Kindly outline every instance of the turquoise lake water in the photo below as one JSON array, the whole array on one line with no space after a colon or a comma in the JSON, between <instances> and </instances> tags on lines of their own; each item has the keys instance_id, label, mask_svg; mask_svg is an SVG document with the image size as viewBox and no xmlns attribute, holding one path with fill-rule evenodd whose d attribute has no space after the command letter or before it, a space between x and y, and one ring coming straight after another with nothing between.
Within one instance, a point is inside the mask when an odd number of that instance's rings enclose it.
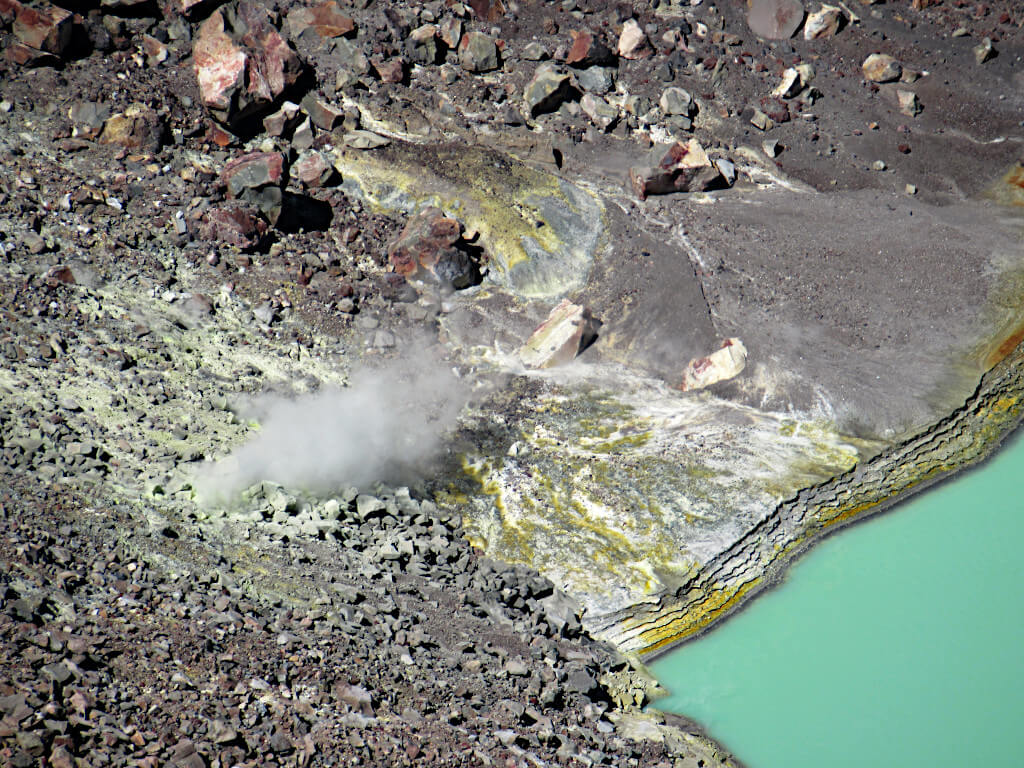
<instances>
[{"instance_id":1,"label":"turquoise lake water","mask_svg":"<svg viewBox=\"0 0 1024 768\"><path fill-rule=\"evenodd\" d=\"M794 565L783 585L755 599L748 608L708 634L652 663L652 671L673 695L656 706L693 718L749 768L944 768L1020 768L1024 760L1024 442L1018 434L993 460L873 519L822 541Z\"/></svg>"}]
</instances>

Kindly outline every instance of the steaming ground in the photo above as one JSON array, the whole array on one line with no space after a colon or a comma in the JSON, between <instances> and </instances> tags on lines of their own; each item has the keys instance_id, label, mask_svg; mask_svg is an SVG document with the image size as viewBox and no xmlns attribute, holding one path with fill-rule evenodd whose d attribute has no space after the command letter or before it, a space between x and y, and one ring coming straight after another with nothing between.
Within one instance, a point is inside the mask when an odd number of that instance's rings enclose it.
<instances>
[{"instance_id":1,"label":"steaming ground","mask_svg":"<svg viewBox=\"0 0 1024 768\"><path fill-rule=\"evenodd\" d=\"M469 389L444 362L420 357L395 360L380 367L360 369L351 375L349 387L292 397L270 395L253 398L240 408L240 415L258 422L258 434L227 457L201 471L195 483L200 498L207 503L229 501L244 489L260 481L271 481L293 488L324 491L346 486L365 487L377 481L407 482L441 452L444 435L452 427L469 398Z\"/></svg>"}]
</instances>

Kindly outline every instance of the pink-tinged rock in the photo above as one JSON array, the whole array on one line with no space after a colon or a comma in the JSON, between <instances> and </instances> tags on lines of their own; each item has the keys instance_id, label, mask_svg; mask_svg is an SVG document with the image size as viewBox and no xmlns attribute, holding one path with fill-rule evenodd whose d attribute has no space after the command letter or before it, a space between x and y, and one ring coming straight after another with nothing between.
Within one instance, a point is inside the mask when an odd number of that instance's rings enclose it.
<instances>
[{"instance_id":1,"label":"pink-tinged rock","mask_svg":"<svg viewBox=\"0 0 1024 768\"><path fill-rule=\"evenodd\" d=\"M328 185L336 173L332 165L321 152L314 151L303 154L293 165L291 171L292 176L298 179L305 188L318 188Z\"/></svg>"},{"instance_id":2,"label":"pink-tinged rock","mask_svg":"<svg viewBox=\"0 0 1024 768\"><path fill-rule=\"evenodd\" d=\"M342 14L338 5L334 0L328 0L317 5L306 8L301 8L290 11L287 18L288 27L293 39L299 36L307 29L311 29L322 38L335 38L351 34L355 29L355 23L352 18Z\"/></svg>"},{"instance_id":3,"label":"pink-tinged rock","mask_svg":"<svg viewBox=\"0 0 1024 768\"><path fill-rule=\"evenodd\" d=\"M68 11L53 5L46 4L36 8L22 6L17 12L13 22L12 31L15 37L26 46L60 56L71 41L73 15Z\"/></svg>"},{"instance_id":4,"label":"pink-tinged rock","mask_svg":"<svg viewBox=\"0 0 1024 768\"><path fill-rule=\"evenodd\" d=\"M566 64L582 68L596 65L609 64L614 58L612 52L601 40L588 30L574 31L570 33L573 41L566 58Z\"/></svg>"},{"instance_id":5,"label":"pink-tinged rock","mask_svg":"<svg viewBox=\"0 0 1024 768\"><path fill-rule=\"evenodd\" d=\"M494 22L499 20L505 13L505 7L501 0L468 0L469 5L478 19Z\"/></svg>"},{"instance_id":6,"label":"pink-tinged rock","mask_svg":"<svg viewBox=\"0 0 1024 768\"><path fill-rule=\"evenodd\" d=\"M633 60L640 59L650 55L651 51L647 38L638 22L633 19L629 19L624 23L618 44L618 54L623 58Z\"/></svg>"},{"instance_id":7,"label":"pink-tinged rock","mask_svg":"<svg viewBox=\"0 0 1024 768\"><path fill-rule=\"evenodd\" d=\"M221 182L227 189L229 197L236 198L241 196L245 190L256 189L270 185L283 186L287 179L284 170L284 155L276 152L254 152L243 155L228 162L221 173Z\"/></svg>"},{"instance_id":8,"label":"pink-tinged rock","mask_svg":"<svg viewBox=\"0 0 1024 768\"><path fill-rule=\"evenodd\" d=\"M27 68L49 66L55 67L60 65L61 59L53 54L30 47L22 43L13 42L5 49L4 54L8 61L19 66Z\"/></svg>"},{"instance_id":9,"label":"pink-tinged rock","mask_svg":"<svg viewBox=\"0 0 1024 768\"><path fill-rule=\"evenodd\" d=\"M518 355L523 364L532 368L547 368L568 363L577 357L595 338L600 323L594 319L587 308L563 299L549 314L546 320L533 332L528 340L518 351Z\"/></svg>"},{"instance_id":10,"label":"pink-tinged rock","mask_svg":"<svg viewBox=\"0 0 1024 768\"><path fill-rule=\"evenodd\" d=\"M690 191L699 187L694 183L701 172L707 173L712 167L706 152L694 138L685 144L679 141L672 144L655 146L648 158L648 164L631 168L630 179L633 191L643 201L648 195Z\"/></svg>"},{"instance_id":11,"label":"pink-tinged rock","mask_svg":"<svg viewBox=\"0 0 1024 768\"><path fill-rule=\"evenodd\" d=\"M724 341L720 349L707 356L693 359L689 363L683 373L682 381L679 388L684 391L701 389L715 383L733 378L743 371L747 356L747 350L739 338L729 338Z\"/></svg>"},{"instance_id":12,"label":"pink-tinged rock","mask_svg":"<svg viewBox=\"0 0 1024 768\"><path fill-rule=\"evenodd\" d=\"M749 6L747 16L747 23L753 33L759 37L766 39L788 39L796 32L804 18L805 11L801 0L749 0Z\"/></svg>"},{"instance_id":13,"label":"pink-tinged rock","mask_svg":"<svg viewBox=\"0 0 1024 768\"><path fill-rule=\"evenodd\" d=\"M464 288L479 281L479 270L467 252L456 245L461 241L462 226L457 220L445 216L440 209L430 206L411 218L396 239L388 245L388 254L391 266L394 272L410 279L429 279L454 288Z\"/></svg>"},{"instance_id":14,"label":"pink-tinged rock","mask_svg":"<svg viewBox=\"0 0 1024 768\"><path fill-rule=\"evenodd\" d=\"M0 0L0 23L5 25L12 23L23 6L18 0Z\"/></svg>"},{"instance_id":15,"label":"pink-tinged rock","mask_svg":"<svg viewBox=\"0 0 1024 768\"><path fill-rule=\"evenodd\" d=\"M272 25L266 9L248 0L242 0L236 5L219 9L200 25L193 48L194 65L202 101L215 119L236 129L250 118L270 109L274 102L296 83L302 71L302 65L297 55Z\"/></svg>"},{"instance_id":16,"label":"pink-tinged rock","mask_svg":"<svg viewBox=\"0 0 1024 768\"><path fill-rule=\"evenodd\" d=\"M403 59L394 57L386 60L374 59L371 62L373 68L380 78L382 82L387 83L395 84L403 82L405 78L405 65Z\"/></svg>"},{"instance_id":17,"label":"pink-tinged rock","mask_svg":"<svg viewBox=\"0 0 1024 768\"><path fill-rule=\"evenodd\" d=\"M272 223L276 223L281 213L283 205L283 188L287 181L284 156L279 153L252 152L234 159L227 164L222 172L220 179L221 184L226 187L228 198L242 201L256 206L263 215Z\"/></svg>"},{"instance_id":18,"label":"pink-tinged rock","mask_svg":"<svg viewBox=\"0 0 1024 768\"><path fill-rule=\"evenodd\" d=\"M253 248L258 245L267 232L267 223L252 209L239 203L229 202L208 210L203 216L198 225L198 234L201 239L233 245L243 249Z\"/></svg>"},{"instance_id":19,"label":"pink-tinged rock","mask_svg":"<svg viewBox=\"0 0 1024 768\"><path fill-rule=\"evenodd\" d=\"M289 101L285 101L279 110L263 119L264 129L269 136L276 137L281 137L297 126L302 119L299 105Z\"/></svg>"}]
</instances>

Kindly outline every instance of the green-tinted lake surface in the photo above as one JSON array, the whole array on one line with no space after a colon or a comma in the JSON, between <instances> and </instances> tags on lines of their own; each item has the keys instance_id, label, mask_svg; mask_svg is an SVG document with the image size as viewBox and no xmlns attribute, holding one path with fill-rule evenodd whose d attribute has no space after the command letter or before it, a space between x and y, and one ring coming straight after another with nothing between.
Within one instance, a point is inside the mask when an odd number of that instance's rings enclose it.
<instances>
[{"instance_id":1,"label":"green-tinted lake surface","mask_svg":"<svg viewBox=\"0 0 1024 768\"><path fill-rule=\"evenodd\" d=\"M653 672L673 694L656 706L693 717L750 768L915 768L991 768L1024 766L1024 443L1019 435L990 462L872 520L823 541L792 568L786 582L707 635L652 663Z\"/></svg>"}]
</instances>

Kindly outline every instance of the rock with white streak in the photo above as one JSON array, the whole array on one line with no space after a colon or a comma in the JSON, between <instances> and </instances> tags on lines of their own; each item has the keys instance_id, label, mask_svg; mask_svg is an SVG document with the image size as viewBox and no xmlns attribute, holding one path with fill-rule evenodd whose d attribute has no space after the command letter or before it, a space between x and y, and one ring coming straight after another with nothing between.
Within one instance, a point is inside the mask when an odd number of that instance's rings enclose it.
<instances>
[{"instance_id":1,"label":"rock with white streak","mask_svg":"<svg viewBox=\"0 0 1024 768\"><path fill-rule=\"evenodd\" d=\"M551 312L546 320L537 328L519 351L518 355L523 364L532 368L547 368L571 362L595 338L600 323L591 316L589 310L564 298Z\"/></svg>"},{"instance_id":2,"label":"rock with white streak","mask_svg":"<svg viewBox=\"0 0 1024 768\"><path fill-rule=\"evenodd\" d=\"M270 16L264 7L248 0L241 0L236 4L218 9L200 25L193 48L193 63L203 104L215 119L236 131L253 118L270 111L282 95L299 80L303 67L297 55L272 24Z\"/></svg>"},{"instance_id":3,"label":"rock with white streak","mask_svg":"<svg viewBox=\"0 0 1024 768\"><path fill-rule=\"evenodd\" d=\"M804 27L803 35L805 40L812 40L830 38L837 34L844 22L845 16L839 7L823 4L819 10L808 14Z\"/></svg>"},{"instance_id":4,"label":"rock with white streak","mask_svg":"<svg viewBox=\"0 0 1024 768\"><path fill-rule=\"evenodd\" d=\"M711 167L711 163L705 151L694 138L685 144L679 141L672 144L655 146L650 153L647 165L633 167L630 171L630 180L633 191L642 201L650 194L665 194L676 192L694 191L700 187L695 183L702 172Z\"/></svg>"},{"instance_id":5,"label":"rock with white streak","mask_svg":"<svg viewBox=\"0 0 1024 768\"><path fill-rule=\"evenodd\" d=\"M693 359L689 363L683 373L682 381L679 388L685 392L704 388L718 382L732 379L744 370L747 356L747 350L739 338L728 338L723 343L721 348L707 356Z\"/></svg>"}]
</instances>

